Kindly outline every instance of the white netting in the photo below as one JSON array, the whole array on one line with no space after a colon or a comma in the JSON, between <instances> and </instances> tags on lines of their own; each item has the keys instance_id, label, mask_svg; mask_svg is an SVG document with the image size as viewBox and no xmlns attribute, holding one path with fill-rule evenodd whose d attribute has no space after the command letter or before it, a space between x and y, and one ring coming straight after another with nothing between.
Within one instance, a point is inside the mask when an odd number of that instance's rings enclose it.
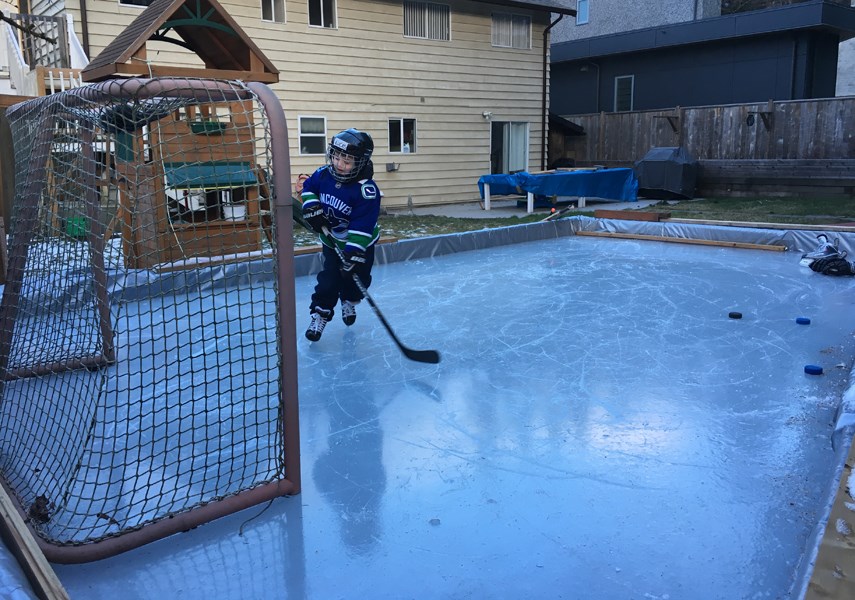
<instances>
[{"instance_id":1,"label":"white netting","mask_svg":"<svg viewBox=\"0 0 855 600\"><path fill-rule=\"evenodd\" d=\"M254 92L237 81L153 79L106 82L30 101L8 111L16 146L16 195L9 240L9 275L0 309L0 365L3 376L0 410L0 471L40 536L54 544L84 544L117 535L285 477L281 412L281 329L278 317L279 265L272 218L270 117Z\"/></svg>"}]
</instances>

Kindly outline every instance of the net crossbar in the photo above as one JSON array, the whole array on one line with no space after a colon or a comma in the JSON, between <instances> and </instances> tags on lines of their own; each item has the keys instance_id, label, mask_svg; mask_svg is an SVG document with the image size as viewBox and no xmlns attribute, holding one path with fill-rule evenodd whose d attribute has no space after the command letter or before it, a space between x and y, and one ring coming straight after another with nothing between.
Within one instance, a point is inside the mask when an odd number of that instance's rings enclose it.
<instances>
[{"instance_id":1,"label":"net crossbar","mask_svg":"<svg viewBox=\"0 0 855 600\"><path fill-rule=\"evenodd\" d=\"M266 85L221 80L158 78L112 80L24 102L7 111L15 142L15 201L9 229L7 281L0 304L0 474L50 561L81 562L114 554L274 497L300 492L291 195L276 197L275 190L290 190L287 130L280 102Z\"/></svg>"}]
</instances>

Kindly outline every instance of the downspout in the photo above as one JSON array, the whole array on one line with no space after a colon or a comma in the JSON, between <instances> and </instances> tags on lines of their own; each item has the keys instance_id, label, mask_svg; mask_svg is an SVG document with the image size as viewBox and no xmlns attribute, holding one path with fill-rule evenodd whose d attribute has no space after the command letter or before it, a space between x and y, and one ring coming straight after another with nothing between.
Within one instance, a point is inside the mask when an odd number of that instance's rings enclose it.
<instances>
[{"instance_id":1,"label":"downspout","mask_svg":"<svg viewBox=\"0 0 855 600\"><path fill-rule=\"evenodd\" d=\"M546 28L543 33L543 54L542 77L542 119L541 162L540 171L546 170L547 143L548 139L547 120L548 116L547 109L547 84L548 64L547 60L549 32L563 18L563 14L559 14L557 19Z\"/></svg>"},{"instance_id":2,"label":"downspout","mask_svg":"<svg viewBox=\"0 0 855 600\"><path fill-rule=\"evenodd\" d=\"M81 42L83 47L84 52L87 57L91 57L89 42L88 24L87 7L86 0L80 0L80 8L81 32L82 38Z\"/></svg>"},{"instance_id":3,"label":"downspout","mask_svg":"<svg viewBox=\"0 0 855 600\"><path fill-rule=\"evenodd\" d=\"M798 45L799 39L797 35L793 32L792 54L791 61L790 84L790 96L789 100L793 100L796 99L797 76L798 70L797 64L798 60Z\"/></svg>"},{"instance_id":4,"label":"downspout","mask_svg":"<svg viewBox=\"0 0 855 600\"><path fill-rule=\"evenodd\" d=\"M816 45L816 37L806 32L807 43L804 68L805 76L805 87L802 99L811 99L816 98L814 86L815 79L815 75L814 71L815 67Z\"/></svg>"}]
</instances>

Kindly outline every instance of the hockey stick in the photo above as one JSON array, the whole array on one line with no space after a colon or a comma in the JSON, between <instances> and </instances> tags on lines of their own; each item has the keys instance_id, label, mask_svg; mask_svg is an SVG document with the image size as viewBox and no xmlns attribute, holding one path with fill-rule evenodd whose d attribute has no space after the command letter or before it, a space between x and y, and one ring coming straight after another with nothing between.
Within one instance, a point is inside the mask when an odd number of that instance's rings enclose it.
<instances>
[{"instance_id":1,"label":"hockey stick","mask_svg":"<svg viewBox=\"0 0 855 600\"><path fill-rule=\"evenodd\" d=\"M384 326L391 337L403 354L411 360L424 363L436 364L440 362L440 356L438 352L434 350L416 350L406 347L398 338L357 274L352 272L351 275L355 284L374 311L376 315ZM323 231L326 236L330 238L333 242L332 246L342 263L347 262L342 250L337 246L331 233L327 227L323 227Z\"/></svg>"},{"instance_id":2,"label":"hockey stick","mask_svg":"<svg viewBox=\"0 0 855 600\"><path fill-rule=\"evenodd\" d=\"M576 209L576 205L569 205L556 212L551 213L545 218L540 220L542 222L550 221L558 218L564 214L572 210Z\"/></svg>"},{"instance_id":3,"label":"hockey stick","mask_svg":"<svg viewBox=\"0 0 855 600\"><path fill-rule=\"evenodd\" d=\"M312 233L316 233L306 221L302 214L302 206L301 202L292 196L292 217L295 222L299 224Z\"/></svg>"}]
</instances>

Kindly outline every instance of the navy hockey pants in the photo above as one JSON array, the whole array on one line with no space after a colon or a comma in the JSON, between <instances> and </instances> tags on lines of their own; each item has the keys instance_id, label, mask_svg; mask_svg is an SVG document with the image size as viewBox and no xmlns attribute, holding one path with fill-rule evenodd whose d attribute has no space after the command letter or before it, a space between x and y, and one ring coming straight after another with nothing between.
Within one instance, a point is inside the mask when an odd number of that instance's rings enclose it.
<instances>
[{"instance_id":1,"label":"navy hockey pants","mask_svg":"<svg viewBox=\"0 0 855 600\"><path fill-rule=\"evenodd\" d=\"M324 245L322 249L323 261L323 267L317 276L317 283L311 298L310 311L317 307L334 312L334 308L338 300L356 302L362 299L362 295L354 282L350 274L342 274L340 270L341 262L335 250ZM375 255L375 248L373 244L366 251L365 255L366 261L364 265L357 264L351 273L357 273L366 288L370 287L371 279L371 270L373 266Z\"/></svg>"}]
</instances>

